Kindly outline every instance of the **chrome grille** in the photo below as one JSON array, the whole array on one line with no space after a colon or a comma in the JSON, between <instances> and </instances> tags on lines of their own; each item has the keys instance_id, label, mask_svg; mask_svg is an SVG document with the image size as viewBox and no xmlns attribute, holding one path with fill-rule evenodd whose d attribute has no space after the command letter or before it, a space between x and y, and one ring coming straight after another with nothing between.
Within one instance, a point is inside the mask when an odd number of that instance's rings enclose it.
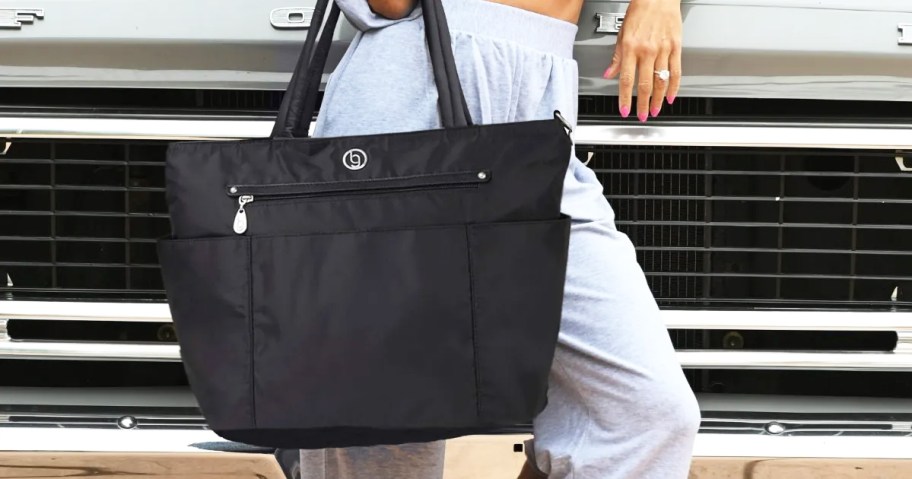
<instances>
[{"instance_id":1,"label":"chrome grille","mask_svg":"<svg viewBox=\"0 0 912 479\"><path fill-rule=\"evenodd\" d=\"M598 174L617 216L617 224L638 246L638 258L659 301L666 306L704 305L734 303L744 306L846 306L872 308L909 307L908 294L912 287L912 224L907 220L912 202L912 175L899 169L894 155L885 152L647 147L583 147L582 152L594 152L590 165Z\"/></svg>"},{"instance_id":2,"label":"chrome grille","mask_svg":"<svg viewBox=\"0 0 912 479\"><path fill-rule=\"evenodd\" d=\"M903 144L910 118L892 118L896 105L682 99L663 113L664 125L642 132L634 121L620 121L611 113L615 98L582 98L580 105L581 128L576 131L579 155L595 169L616 212L618 227L632 237L650 284L662 306L680 361L696 391L844 395L909 395L908 380L910 335L902 312L889 324L873 310L910 310L909 281L911 227L902 215L912 202L908 173L901 172L893 150L861 150ZM68 103L55 106L36 92L32 97L0 96L0 106L15 113L0 124L12 137L10 150L0 160L0 298L19 300L0 302L0 354L15 373L3 380L10 385L32 385L47 374L53 384L88 385L185 384L167 311L155 254L155 240L169 233L162 172L167 138L233 138L268 135L276 94L178 92L168 101L127 92L105 104L98 92L56 97ZM857 121L849 133L876 119L884 141L863 143L853 136L839 146L819 143L834 137L832 127L805 143L793 141L802 128L785 128L794 149L739 147L769 134L754 127L780 110L791 120L807 121L799 112L816 109L832 119ZM691 141L685 132L657 144L676 125L700 125L701 141ZM711 134L722 126L736 133L718 146ZM50 123L44 110L60 110ZM855 309L841 315L831 309Z\"/></svg>"},{"instance_id":3,"label":"chrome grille","mask_svg":"<svg viewBox=\"0 0 912 479\"><path fill-rule=\"evenodd\" d=\"M0 288L8 298L20 299L49 296L123 298L164 298L155 250L155 240L168 233L169 227L164 196L163 160L166 142L36 140L16 139L0 162L0 278L9 279Z\"/></svg>"},{"instance_id":4,"label":"chrome grille","mask_svg":"<svg viewBox=\"0 0 912 479\"><path fill-rule=\"evenodd\" d=\"M912 225L902 219L912 205L911 173L900 171L893 154L879 151L846 151L590 146L580 145L580 156L594 153L589 165L596 171L617 214L617 225L637 244L639 260L659 301L665 306L760 305L847 306L869 308L908 308L912 281ZM0 277L13 285L0 281L0 291L20 299L43 296L163 298L154 240L169 233L164 194L163 162L166 142L16 139L0 162Z\"/></svg>"}]
</instances>

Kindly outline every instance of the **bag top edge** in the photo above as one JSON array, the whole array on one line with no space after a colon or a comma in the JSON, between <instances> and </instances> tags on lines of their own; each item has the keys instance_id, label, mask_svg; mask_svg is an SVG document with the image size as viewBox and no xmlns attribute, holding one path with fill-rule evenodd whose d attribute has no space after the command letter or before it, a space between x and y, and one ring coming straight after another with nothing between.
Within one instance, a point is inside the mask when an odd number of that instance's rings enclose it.
<instances>
[{"instance_id":1,"label":"bag top edge","mask_svg":"<svg viewBox=\"0 0 912 479\"><path fill-rule=\"evenodd\" d=\"M504 123L476 124L462 127L429 129L425 130L355 135L323 137L283 138L262 137L237 140L188 140L171 142L168 146L169 150L176 149L191 148L202 145L225 144L223 145L252 144L275 142L314 142L312 143L355 140L359 140L367 138L386 137L400 138L417 137L434 134L438 134L443 131L453 132L458 134L483 129L494 130L501 129L541 127L552 127L558 129L562 135L570 139L562 122L554 117L546 119Z\"/></svg>"}]
</instances>

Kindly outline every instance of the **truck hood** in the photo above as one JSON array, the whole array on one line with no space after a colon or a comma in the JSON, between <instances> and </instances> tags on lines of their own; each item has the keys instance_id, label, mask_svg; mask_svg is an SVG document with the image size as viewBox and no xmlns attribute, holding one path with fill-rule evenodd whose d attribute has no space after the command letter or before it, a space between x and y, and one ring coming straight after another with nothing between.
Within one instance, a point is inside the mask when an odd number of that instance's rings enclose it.
<instances>
[{"instance_id":1,"label":"truck hood","mask_svg":"<svg viewBox=\"0 0 912 479\"><path fill-rule=\"evenodd\" d=\"M44 0L40 2L0 0L0 87L190 88L284 90L307 30L309 12L316 1L236 0ZM912 2L905 0L753 0L683 0L684 28L684 78L680 96L912 101ZM575 49L580 75L581 95L615 95L617 82L601 79L617 38L614 28L628 1L587 1L580 19ZM357 31L350 24L341 21L329 64L332 69Z\"/></svg>"}]
</instances>

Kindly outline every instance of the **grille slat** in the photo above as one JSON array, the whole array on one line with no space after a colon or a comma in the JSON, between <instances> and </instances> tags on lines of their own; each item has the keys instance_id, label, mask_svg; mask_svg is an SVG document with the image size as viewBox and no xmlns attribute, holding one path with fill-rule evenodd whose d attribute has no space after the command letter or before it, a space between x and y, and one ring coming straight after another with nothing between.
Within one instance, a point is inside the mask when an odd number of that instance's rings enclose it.
<instances>
[{"instance_id":1,"label":"grille slat","mask_svg":"<svg viewBox=\"0 0 912 479\"><path fill-rule=\"evenodd\" d=\"M851 223L852 227L851 234L851 251L858 251L858 228L859 222L858 217L859 209L857 203L852 205L852 216ZM856 155L854 159L852 183L853 189L852 198L859 198L860 179L859 175L860 167L860 158ZM850 257L850 274L855 276L857 267L857 258L855 254ZM856 290L856 286L854 282L850 282L849 287L849 299L852 300L855 298Z\"/></svg>"},{"instance_id":2,"label":"grille slat","mask_svg":"<svg viewBox=\"0 0 912 479\"><path fill-rule=\"evenodd\" d=\"M855 280L859 281L866 280L893 281L909 281L909 276L887 276L865 275L837 275L815 274L773 273L746 273L724 272L711 272L707 273L703 272L676 271L663 271L651 270L648 274L652 276L661 277L700 277L704 276L717 277L744 278L777 278L800 279L818 279Z\"/></svg>"},{"instance_id":3,"label":"grille slat","mask_svg":"<svg viewBox=\"0 0 912 479\"><path fill-rule=\"evenodd\" d=\"M30 210L0 210L0 216L49 216L96 217L123 218L155 218L168 219L168 215L164 213L122 213L110 211L52 211Z\"/></svg>"},{"instance_id":4,"label":"grille slat","mask_svg":"<svg viewBox=\"0 0 912 479\"><path fill-rule=\"evenodd\" d=\"M40 242L53 241L58 243L77 242L121 243L141 243L156 244L156 239L126 238L105 238L101 237L97 238L89 237L54 237L50 236L46 237L28 237L6 236L0 236L0 241L16 241L27 242L31 241Z\"/></svg>"},{"instance_id":5,"label":"grille slat","mask_svg":"<svg viewBox=\"0 0 912 479\"><path fill-rule=\"evenodd\" d=\"M719 176L771 176L775 177L784 176L796 177L803 176L839 177L880 178L896 178L896 173L862 173L838 172L770 171L750 171L728 170L710 170L704 171L681 169L664 169L662 173L676 175ZM602 172L604 173L621 174L639 173L643 170L618 168Z\"/></svg>"},{"instance_id":6,"label":"grille slat","mask_svg":"<svg viewBox=\"0 0 912 479\"><path fill-rule=\"evenodd\" d=\"M8 266L11 267L21 266L38 267L70 267L93 268L158 268L158 264L111 264L105 263L71 262L29 262L25 261L19 262L14 261L10 262L4 262L0 261L0 267Z\"/></svg>"},{"instance_id":7,"label":"grille slat","mask_svg":"<svg viewBox=\"0 0 912 479\"><path fill-rule=\"evenodd\" d=\"M636 249L644 251L676 251L709 252L715 251L720 252L753 253L780 253L787 254L792 253L801 254L808 253L813 254L817 253L824 254L856 254L885 255L889 256L896 255L912 255L912 251L892 250L855 250L821 249L755 248L719 247L691 247L683 246L679 247L673 246L641 246Z\"/></svg>"},{"instance_id":8,"label":"grille slat","mask_svg":"<svg viewBox=\"0 0 912 479\"><path fill-rule=\"evenodd\" d=\"M658 194L650 195L630 195L618 194L611 197L620 200L639 200L710 201L721 201L736 202L741 201L787 203L829 203L860 204L864 203L881 204L888 202L895 204L912 204L912 199L882 198L829 198L807 197L779 197L753 196L718 196L672 195L662 195Z\"/></svg>"},{"instance_id":9,"label":"grille slat","mask_svg":"<svg viewBox=\"0 0 912 479\"><path fill-rule=\"evenodd\" d=\"M65 293L67 298L75 295L81 297L92 298L101 296L107 299L121 299L142 300L146 299L155 300L164 300L164 293L161 288L139 288L133 287L128 290L123 288L112 288L46 287L16 287L10 289L14 292L6 293L2 293L7 295L6 299L31 299L32 295L42 295L42 297L54 297L61 296L61 293Z\"/></svg>"},{"instance_id":10,"label":"grille slat","mask_svg":"<svg viewBox=\"0 0 912 479\"><path fill-rule=\"evenodd\" d=\"M22 165L69 165L92 166L127 166L128 162L124 161L109 161L87 160L45 159L17 159L15 163ZM133 166L147 166L158 167L162 163L153 161L131 161L129 164ZM19 139L16 143L19 144Z\"/></svg>"},{"instance_id":11,"label":"grille slat","mask_svg":"<svg viewBox=\"0 0 912 479\"><path fill-rule=\"evenodd\" d=\"M635 225L644 226L705 226L728 227L751 228L783 228L834 229L844 229L847 225L840 224L812 223L789 223L749 222L718 221L712 222L659 220L616 220L617 225L631 226ZM859 224L855 225L848 225L858 229L871 229L908 230L912 229L912 225L896 224Z\"/></svg>"},{"instance_id":12,"label":"grille slat","mask_svg":"<svg viewBox=\"0 0 912 479\"><path fill-rule=\"evenodd\" d=\"M0 191L4 190L13 191L21 190L62 191L78 191L107 192L149 192L164 193L166 188L160 187L125 187L103 186L84 186L59 184L55 186L47 185L26 185L0 185Z\"/></svg>"}]
</instances>

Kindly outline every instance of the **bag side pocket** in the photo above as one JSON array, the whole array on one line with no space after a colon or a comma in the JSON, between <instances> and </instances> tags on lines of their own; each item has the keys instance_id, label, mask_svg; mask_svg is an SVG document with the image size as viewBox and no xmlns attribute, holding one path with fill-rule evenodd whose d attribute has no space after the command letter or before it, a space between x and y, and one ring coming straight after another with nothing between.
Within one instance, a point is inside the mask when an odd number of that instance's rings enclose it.
<instances>
[{"instance_id":1,"label":"bag side pocket","mask_svg":"<svg viewBox=\"0 0 912 479\"><path fill-rule=\"evenodd\" d=\"M478 364L479 410L481 421L496 426L508 426L531 421L547 404L547 384L560 326L570 227L569 217L550 221L501 223L470 225L469 230L469 244L473 282L476 341L476 360Z\"/></svg>"},{"instance_id":2,"label":"bag side pocket","mask_svg":"<svg viewBox=\"0 0 912 479\"><path fill-rule=\"evenodd\" d=\"M181 348L181 356L192 390L209 425L214 431L256 428L256 419L252 380L253 375L250 276L250 238L238 236L226 238L170 239L158 241L158 252L171 313Z\"/></svg>"}]
</instances>

